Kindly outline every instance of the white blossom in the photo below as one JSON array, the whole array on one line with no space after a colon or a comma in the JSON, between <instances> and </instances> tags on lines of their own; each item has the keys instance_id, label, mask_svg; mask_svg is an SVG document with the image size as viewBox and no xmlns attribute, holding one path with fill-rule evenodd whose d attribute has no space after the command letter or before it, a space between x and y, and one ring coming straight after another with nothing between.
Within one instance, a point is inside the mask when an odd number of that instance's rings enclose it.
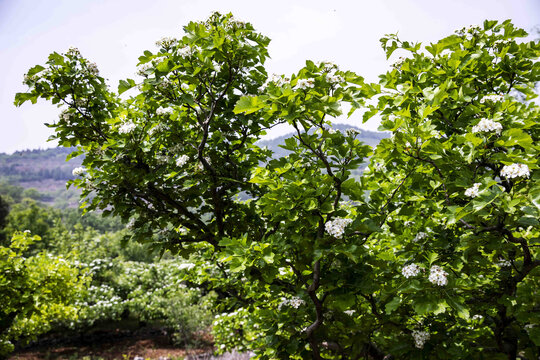
<instances>
[{"instance_id":1,"label":"white blossom","mask_svg":"<svg viewBox=\"0 0 540 360\"><path fill-rule=\"evenodd\" d=\"M284 306L289 306L294 308L297 309L304 304L306 302L298 297L293 297L290 299L283 298L281 303L278 306L279 311Z\"/></svg>"},{"instance_id":2,"label":"white blossom","mask_svg":"<svg viewBox=\"0 0 540 360\"><path fill-rule=\"evenodd\" d=\"M330 83L335 84L343 83L346 80L341 76L328 73L327 75L326 73L326 81Z\"/></svg>"},{"instance_id":3,"label":"white blossom","mask_svg":"<svg viewBox=\"0 0 540 360\"><path fill-rule=\"evenodd\" d=\"M178 50L178 55L182 57L187 57L192 55L197 51L197 47L185 46L184 47Z\"/></svg>"},{"instance_id":4,"label":"white blossom","mask_svg":"<svg viewBox=\"0 0 540 360\"><path fill-rule=\"evenodd\" d=\"M158 88L163 91L170 87L172 84L168 78L162 78L160 82L157 85Z\"/></svg>"},{"instance_id":5,"label":"white blossom","mask_svg":"<svg viewBox=\"0 0 540 360\"><path fill-rule=\"evenodd\" d=\"M428 234L424 232L418 232L414 239L413 240L414 242L418 242L420 240L427 238Z\"/></svg>"},{"instance_id":6,"label":"white blossom","mask_svg":"<svg viewBox=\"0 0 540 360\"><path fill-rule=\"evenodd\" d=\"M121 125L120 126L118 130L120 134L125 134L130 133L135 130L137 126L133 122L127 121L129 122L125 122Z\"/></svg>"},{"instance_id":7,"label":"white blossom","mask_svg":"<svg viewBox=\"0 0 540 360\"><path fill-rule=\"evenodd\" d=\"M447 279L447 275L448 275L442 268L436 265L433 265L430 270L430 274L428 280L432 283L437 285L442 286L446 285L448 281Z\"/></svg>"},{"instance_id":8,"label":"white blossom","mask_svg":"<svg viewBox=\"0 0 540 360\"><path fill-rule=\"evenodd\" d=\"M73 169L72 174L75 176L79 176L83 175L86 170L84 167L78 167Z\"/></svg>"},{"instance_id":9,"label":"white blossom","mask_svg":"<svg viewBox=\"0 0 540 360\"><path fill-rule=\"evenodd\" d=\"M156 45L160 47L168 48L175 45L177 43L177 39L170 37L164 37L157 41L156 40Z\"/></svg>"},{"instance_id":10,"label":"white blossom","mask_svg":"<svg viewBox=\"0 0 540 360\"><path fill-rule=\"evenodd\" d=\"M71 46L68 50L66 54L66 55L71 56L79 56L80 54L80 52L78 48Z\"/></svg>"},{"instance_id":11,"label":"white blossom","mask_svg":"<svg viewBox=\"0 0 540 360\"><path fill-rule=\"evenodd\" d=\"M484 132L495 132L498 136L501 133L503 128L501 124L497 122L490 119L488 119L482 118L478 124L472 127L472 131L473 133Z\"/></svg>"},{"instance_id":12,"label":"white blossom","mask_svg":"<svg viewBox=\"0 0 540 360\"><path fill-rule=\"evenodd\" d=\"M502 267L510 267L512 266L512 262L508 260L504 259L500 259L502 260L498 260L500 261L496 263L497 266Z\"/></svg>"},{"instance_id":13,"label":"white blossom","mask_svg":"<svg viewBox=\"0 0 540 360\"><path fill-rule=\"evenodd\" d=\"M472 320L480 320L484 317L483 316L479 314L475 314L477 315L472 316Z\"/></svg>"},{"instance_id":14,"label":"white blossom","mask_svg":"<svg viewBox=\"0 0 540 360\"><path fill-rule=\"evenodd\" d=\"M480 103L485 103L486 101L497 102L503 100L503 96L501 95L497 95L493 94L491 95L487 95L480 99Z\"/></svg>"},{"instance_id":15,"label":"white blossom","mask_svg":"<svg viewBox=\"0 0 540 360\"><path fill-rule=\"evenodd\" d=\"M87 65L87 70L90 75L98 75L99 73L99 71L96 63L92 62L89 62Z\"/></svg>"},{"instance_id":16,"label":"white blossom","mask_svg":"<svg viewBox=\"0 0 540 360\"><path fill-rule=\"evenodd\" d=\"M503 176L510 179L512 178L521 177L529 177L530 173L529 169L527 165L515 163L510 165L505 165L501 171L501 176Z\"/></svg>"},{"instance_id":17,"label":"white blossom","mask_svg":"<svg viewBox=\"0 0 540 360\"><path fill-rule=\"evenodd\" d=\"M338 69L338 65L330 61L320 61L315 64L318 67L323 66L323 71L337 71Z\"/></svg>"},{"instance_id":18,"label":"white blossom","mask_svg":"<svg viewBox=\"0 0 540 360\"><path fill-rule=\"evenodd\" d=\"M146 63L142 64L137 67L137 75L143 76L147 76L146 71L152 68L152 64L148 62L149 63Z\"/></svg>"},{"instance_id":19,"label":"white blossom","mask_svg":"<svg viewBox=\"0 0 540 360\"><path fill-rule=\"evenodd\" d=\"M413 263L403 267L402 272L403 276L406 278L417 276L420 271L420 267L417 265Z\"/></svg>"},{"instance_id":20,"label":"white blossom","mask_svg":"<svg viewBox=\"0 0 540 360\"><path fill-rule=\"evenodd\" d=\"M350 224L353 220L352 219L342 218L337 218L331 221L330 221L325 224L325 228L327 233L337 238L342 238L346 226Z\"/></svg>"},{"instance_id":21,"label":"white blossom","mask_svg":"<svg viewBox=\"0 0 540 360\"><path fill-rule=\"evenodd\" d=\"M384 163L376 162L374 165L375 170L377 171L381 171L385 170L385 168Z\"/></svg>"},{"instance_id":22,"label":"white blossom","mask_svg":"<svg viewBox=\"0 0 540 360\"><path fill-rule=\"evenodd\" d=\"M345 310L344 313L350 316L351 316L357 311L353 310Z\"/></svg>"},{"instance_id":23,"label":"white blossom","mask_svg":"<svg viewBox=\"0 0 540 360\"><path fill-rule=\"evenodd\" d=\"M126 227L131 230L134 229L136 220L135 218L131 218L127 224Z\"/></svg>"},{"instance_id":24,"label":"white blossom","mask_svg":"<svg viewBox=\"0 0 540 360\"><path fill-rule=\"evenodd\" d=\"M298 79L296 84L295 89L304 89L313 88L315 84L313 77L308 79Z\"/></svg>"},{"instance_id":25,"label":"white blossom","mask_svg":"<svg viewBox=\"0 0 540 360\"><path fill-rule=\"evenodd\" d=\"M280 87L285 85L285 84L289 83L290 79L282 75L280 75L273 73L275 74L272 74L263 87L267 87L265 86L269 83L274 83L276 87L277 86Z\"/></svg>"},{"instance_id":26,"label":"white blossom","mask_svg":"<svg viewBox=\"0 0 540 360\"><path fill-rule=\"evenodd\" d=\"M472 187L467 189L466 188L465 194L466 196L473 197L473 198L478 196L479 194L479 188L481 184L482 183L474 183Z\"/></svg>"},{"instance_id":27,"label":"white blossom","mask_svg":"<svg viewBox=\"0 0 540 360\"><path fill-rule=\"evenodd\" d=\"M415 343L415 347L421 349L423 348L426 341L429 340L430 336L429 332L424 331L414 330L412 333Z\"/></svg>"},{"instance_id":28,"label":"white blossom","mask_svg":"<svg viewBox=\"0 0 540 360\"><path fill-rule=\"evenodd\" d=\"M171 108L167 108L159 107L160 108L156 109L156 114L159 115L168 115L172 114L173 110Z\"/></svg>"},{"instance_id":29,"label":"white blossom","mask_svg":"<svg viewBox=\"0 0 540 360\"><path fill-rule=\"evenodd\" d=\"M403 57L399 57L391 66L396 69L400 69L403 64L407 59L408 58Z\"/></svg>"},{"instance_id":30,"label":"white blossom","mask_svg":"<svg viewBox=\"0 0 540 360\"><path fill-rule=\"evenodd\" d=\"M176 163L177 166L180 167L184 166L187 162L189 159L190 158L186 155L181 155L181 156L177 158Z\"/></svg>"},{"instance_id":31,"label":"white blossom","mask_svg":"<svg viewBox=\"0 0 540 360\"><path fill-rule=\"evenodd\" d=\"M73 115L68 109L66 109L62 111L59 117L63 120L67 122L71 122L70 121Z\"/></svg>"}]
</instances>

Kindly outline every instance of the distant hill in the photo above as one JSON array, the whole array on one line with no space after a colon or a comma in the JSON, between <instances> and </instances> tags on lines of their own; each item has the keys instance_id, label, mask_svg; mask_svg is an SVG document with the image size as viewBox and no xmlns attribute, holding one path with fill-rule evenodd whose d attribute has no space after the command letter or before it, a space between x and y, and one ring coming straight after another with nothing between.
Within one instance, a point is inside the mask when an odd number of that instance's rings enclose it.
<instances>
[{"instance_id":1,"label":"distant hill","mask_svg":"<svg viewBox=\"0 0 540 360\"><path fill-rule=\"evenodd\" d=\"M60 147L44 150L28 150L16 152L10 155L4 154L0 154L0 181L11 184L20 186L26 189L32 188L37 190L40 194L36 200L40 200L50 205L54 205L60 207L77 206L79 195L78 191L74 189L66 190L66 182L74 177L72 173L73 168L80 166L83 158L79 157L66 162L66 156L71 153L73 149Z\"/></svg>"},{"instance_id":2,"label":"distant hill","mask_svg":"<svg viewBox=\"0 0 540 360\"><path fill-rule=\"evenodd\" d=\"M68 191L65 185L68 180L73 179L72 170L81 165L83 158L79 156L66 162L66 156L74 150L60 147L44 150L31 150L19 151L9 155L0 153L0 182L21 186L26 189L36 189L40 194L34 196L43 202L61 208L78 206L79 191L70 187ZM369 145L374 146L378 144L380 140L390 136L386 133L363 130L353 126L342 124L332 124L335 130L344 131L353 127L361 133L357 138ZM284 143L285 139L291 137L293 132L273 139L259 141L258 145L267 147L274 152L274 157L286 156L288 151L278 146ZM364 168L360 168L354 175L358 176Z\"/></svg>"},{"instance_id":3,"label":"distant hill","mask_svg":"<svg viewBox=\"0 0 540 360\"><path fill-rule=\"evenodd\" d=\"M341 124L332 124L332 129L339 131L344 132L348 129L352 128L360 132L360 135L356 138L358 139L366 144L371 146L375 146L383 139L389 137L388 133L373 131L364 130L357 127L351 125ZM262 140L258 142L259 147L266 146L274 152L274 157L280 157L288 155L288 151L278 146L284 143L285 139L290 137L294 135L294 133L289 133L270 140Z\"/></svg>"}]
</instances>

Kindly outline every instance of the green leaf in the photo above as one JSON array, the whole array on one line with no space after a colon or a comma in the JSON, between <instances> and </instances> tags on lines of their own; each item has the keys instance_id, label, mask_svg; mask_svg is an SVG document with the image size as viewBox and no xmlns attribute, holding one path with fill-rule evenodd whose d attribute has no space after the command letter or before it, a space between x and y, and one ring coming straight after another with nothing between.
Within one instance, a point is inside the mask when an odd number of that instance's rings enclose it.
<instances>
[{"instance_id":1,"label":"green leaf","mask_svg":"<svg viewBox=\"0 0 540 360\"><path fill-rule=\"evenodd\" d=\"M540 210L540 184L537 184L537 185L531 188L529 192L529 196L533 205L539 210Z\"/></svg>"},{"instance_id":2,"label":"green leaf","mask_svg":"<svg viewBox=\"0 0 540 360\"><path fill-rule=\"evenodd\" d=\"M400 302L401 304L401 299L398 295L391 300L391 301L386 304L385 309L386 314L388 315L390 314L399 307Z\"/></svg>"},{"instance_id":3,"label":"green leaf","mask_svg":"<svg viewBox=\"0 0 540 360\"><path fill-rule=\"evenodd\" d=\"M130 79L125 79L127 80L120 80L119 82L118 89L118 93L121 94L135 86L136 86L136 84L134 80Z\"/></svg>"},{"instance_id":4,"label":"green leaf","mask_svg":"<svg viewBox=\"0 0 540 360\"><path fill-rule=\"evenodd\" d=\"M259 97L253 96L255 97L242 97L237 103L233 111L234 111L235 114L241 113L248 114L255 112L261 109L265 106L265 102L261 101Z\"/></svg>"}]
</instances>

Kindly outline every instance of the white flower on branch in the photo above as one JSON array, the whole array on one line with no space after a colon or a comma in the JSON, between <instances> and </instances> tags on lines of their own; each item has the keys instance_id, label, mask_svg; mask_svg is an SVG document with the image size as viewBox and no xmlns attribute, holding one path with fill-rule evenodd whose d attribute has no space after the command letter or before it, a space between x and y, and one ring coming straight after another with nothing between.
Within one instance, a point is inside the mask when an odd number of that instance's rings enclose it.
<instances>
[{"instance_id":1,"label":"white flower on branch","mask_svg":"<svg viewBox=\"0 0 540 360\"><path fill-rule=\"evenodd\" d=\"M189 159L190 158L186 155L181 155L181 156L177 158L176 163L177 166L180 167L184 166L187 162Z\"/></svg>"},{"instance_id":2,"label":"white flower on branch","mask_svg":"<svg viewBox=\"0 0 540 360\"><path fill-rule=\"evenodd\" d=\"M414 330L412 333L413 338L415 342L415 347L421 349L423 348L426 341L429 340L430 336L429 332L424 331Z\"/></svg>"},{"instance_id":3,"label":"white flower on branch","mask_svg":"<svg viewBox=\"0 0 540 360\"><path fill-rule=\"evenodd\" d=\"M295 89L301 89L305 90L310 88L314 88L315 83L314 80L315 79L310 78L308 79L298 79L296 84Z\"/></svg>"},{"instance_id":4,"label":"white flower on branch","mask_svg":"<svg viewBox=\"0 0 540 360\"><path fill-rule=\"evenodd\" d=\"M530 175L530 171L527 165L523 164L514 163L514 164L504 166L502 170L501 171L501 176L503 176L510 179L512 178L521 177L527 177L527 179Z\"/></svg>"},{"instance_id":5,"label":"white flower on branch","mask_svg":"<svg viewBox=\"0 0 540 360\"><path fill-rule=\"evenodd\" d=\"M84 174L86 170L84 167L78 167L73 169L72 174L75 176L80 176L84 175Z\"/></svg>"},{"instance_id":6,"label":"white flower on branch","mask_svg":"<svg viewBox=\"0 0 540 360\"><path fill-rule=\"evenodd\" d=\"M447 285L448 281L447 278L448 274L440 267L436 265L433 265L430 270L430 274L428 280L432 283L441 286Z\"/></svg>"},{"instance_id":7,"label":"white flower on branch","mask_svg":"<svg viewBox=\"0 0 540 360\"><path fill-rule=\"evenodd\" d=\"M120 134L125 134L133 132L136 128L137 126L133 122L127 121L129 122L125 122L121 125L120 126L118 130Z\"/></svg>"},{"instance_id":8,"label":"white flower on branch","mask_svg":"<svg viewBox=\"0 0 540 360\"><path fill-rule=\"evenodd\" d=\"M413 263L403 267L402 271L402 275L407 278L412 277L413 277L419 274L420 270L420 267L417 265Z\"/></svg>"},{"instance_id":9,"label":"white flower on branch","mask_svg":"<svg viewBox=\"0 0 540 360\"><path fill-rule=\"evenodd\" d=\"M353 220L352 219L342 218L337 218L331 221L330 221L325 224L325 229L328 234L337 238L342 238L346 226L350 224Z\"/></svg>"},{"instance_id":10,"label":"white flower on branch","mask_svg":"<svg viewBox=\"0 0 540 360\"><path fill-rule=\"evenodd\" d=\"M418 242L420 240L427 238L428 234L424 232L418 232L414 239L413 238L413 242Z\"/></svg>"},{"instance_id":11,"label":"white flower on branch","mask_svg":"<svg viewBox=\"0 0 540 360\"><path fill-rule=\"evenodd\" d=\"M490 119L488 119L482 118L478 124L472 127L472 131L473 133L484 132L495 132L498 136L501 133L503 128L501 124L497 122Z\"/></svg>"},{"instance_id":12,"label":"white flower on branch","mask_svg":"<svg viewBox=\"0 0 540 360\"><path fill-rule=\"evenodd\" d=\"M473 198L478 196L479 194L479 188L481 184L482 183L476 183L470 188L466 189L465 194L466 196L473 197Z\"/></svg>"}]
</instances>

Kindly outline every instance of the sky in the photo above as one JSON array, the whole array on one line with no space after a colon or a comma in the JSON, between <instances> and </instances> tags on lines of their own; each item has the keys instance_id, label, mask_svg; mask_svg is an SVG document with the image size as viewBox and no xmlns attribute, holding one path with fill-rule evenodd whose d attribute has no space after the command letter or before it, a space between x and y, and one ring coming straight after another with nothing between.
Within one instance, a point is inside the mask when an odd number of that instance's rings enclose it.
<instances>
[{"instance_id":1,"label":"sky","mask_svg":"<svg viewBox=\"0 0 540 360\"><path fill-rule=\"evenodd\" d=\"M106 77L112 89L116 89L120 79L135 77L137 58L146 50L156 51L155 41L165 36L182 37L182 27L192 20L204 20L214 11L231 12L238 18L252 23L257 30L272 39L269 49L271 59L266 62L267 72L289 75L299 70L308 59L315 61L327 60L335 62L343 70L352 70L373 82L391 66L392 59L387 61L378 41L384 34L397 33L401 39L427 44L449 35L455 30L473 24L481 24L485 19L500 20L510 19L518 26L528 31L540 26L540 0L353 0L345 1L293 0L249 1L233 0L0 0L0 153L11 153L18 150L55 147L55 143L46 141L53 131L43 124L55 122L60 111L57 107L43 100L34 105L27 103L18 108L13 105L14 93L27 91L22 82L23 76L29 68L37 64L43 64L52 51L65 52L71 46L78 46L83 56L97 63L102 76ZM363 124L359 115L338 120L370 130L376 130L378 126L377 118ZM277 136L287 132L287 128L279 128L268 135Z\"/></svg>"}]
</instances>

